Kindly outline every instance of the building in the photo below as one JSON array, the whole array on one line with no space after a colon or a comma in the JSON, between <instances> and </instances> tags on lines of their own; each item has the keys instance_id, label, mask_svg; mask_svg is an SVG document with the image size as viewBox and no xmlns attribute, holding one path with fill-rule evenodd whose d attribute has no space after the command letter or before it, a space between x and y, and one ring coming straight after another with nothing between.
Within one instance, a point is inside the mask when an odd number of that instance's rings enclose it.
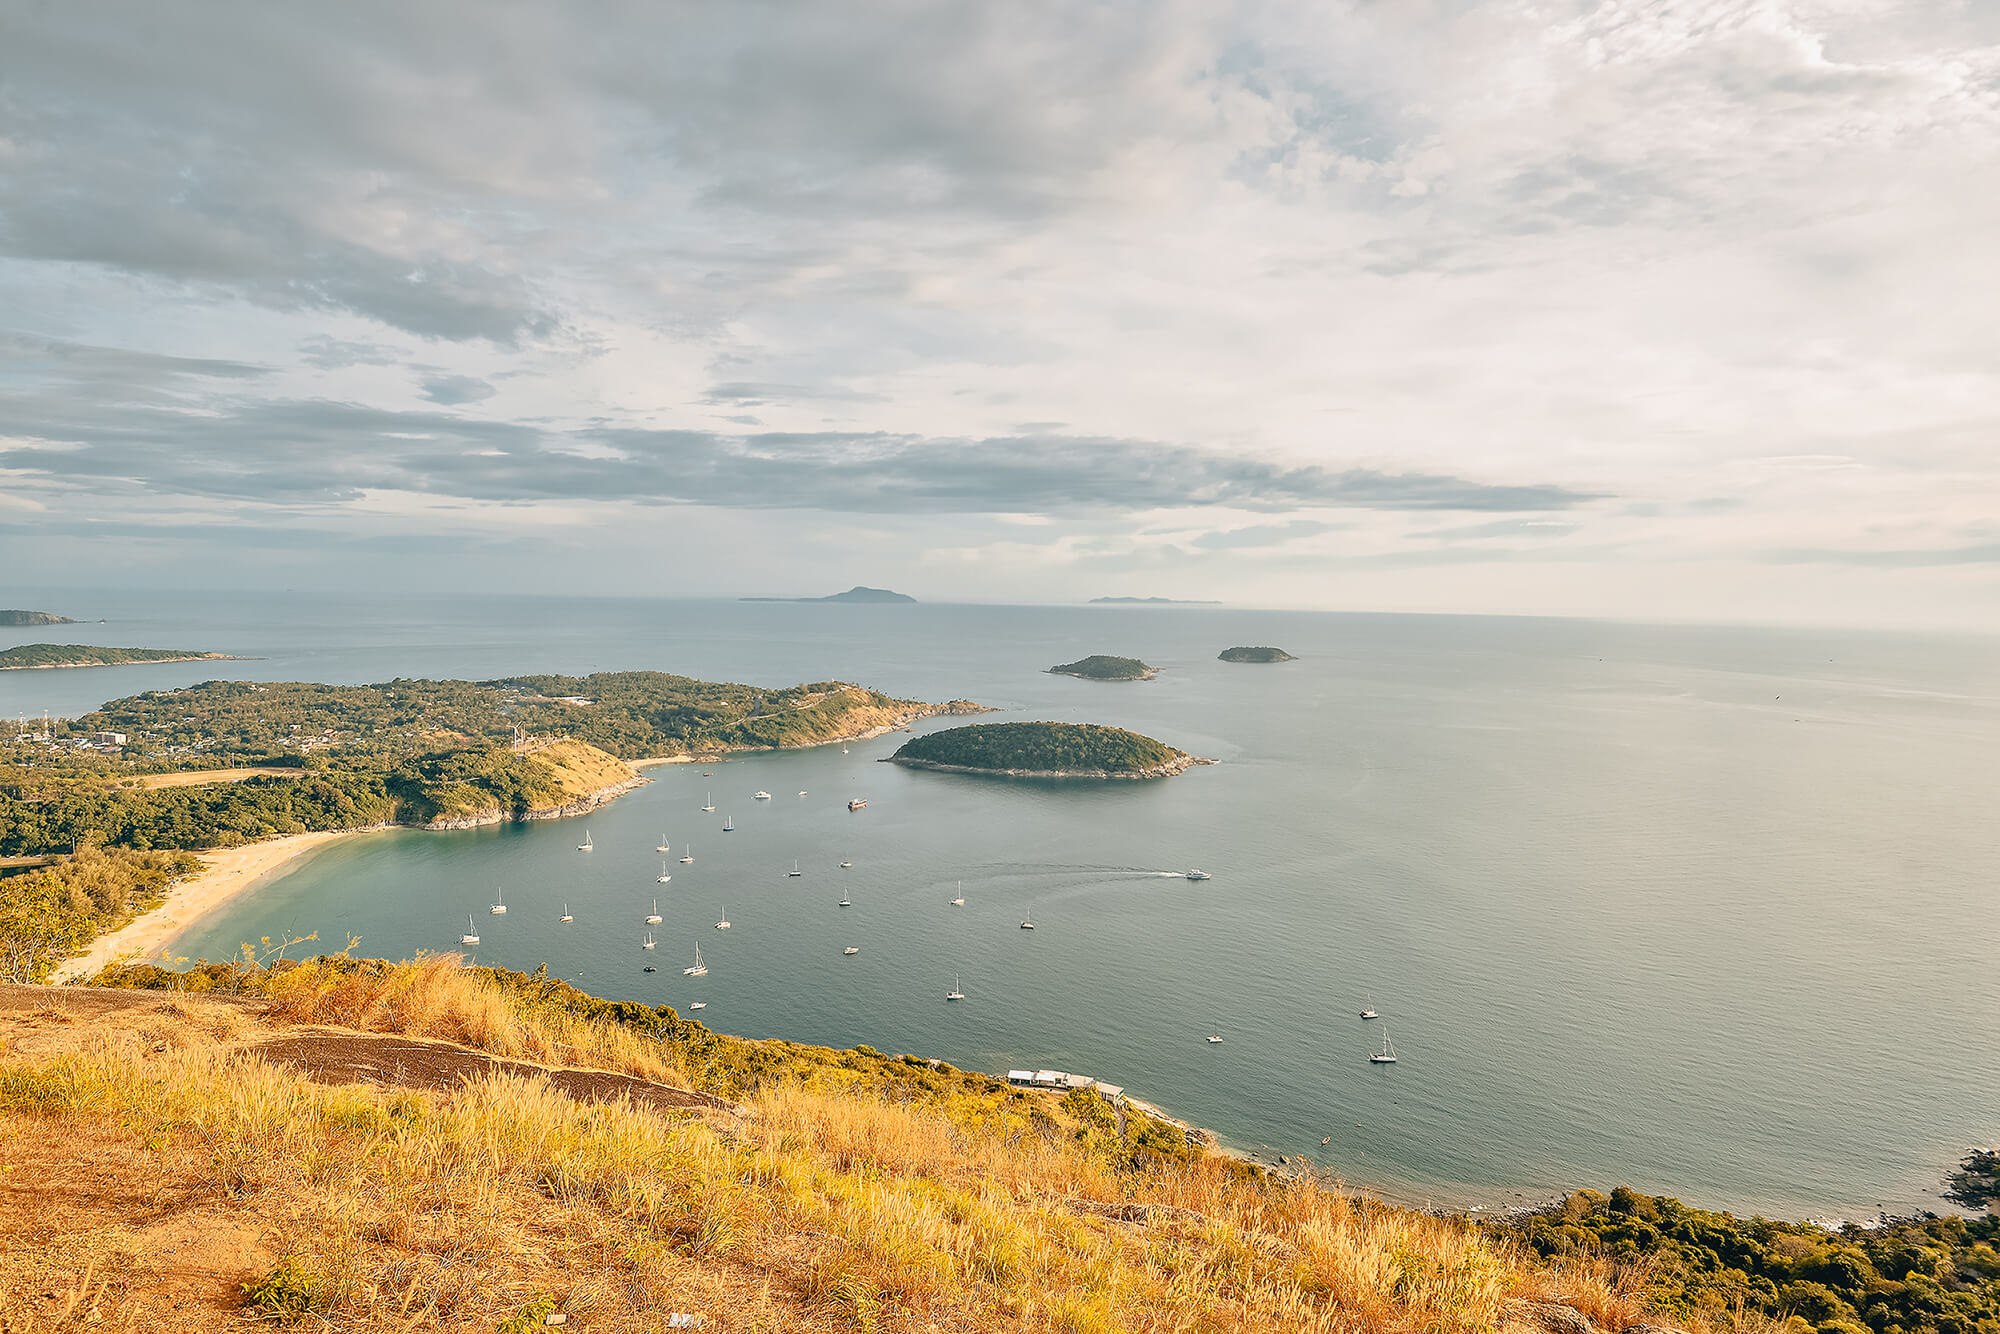
<instances>
[{"instance_id":1,"label":"building","mask_svg":"<svg viewBox=\"0 0 2000 1334\"><path fill-rule=\"evenodd\" d=\"M85 740L93 745L108 746L124 746L127 742L127 734L116 732L95 732L86 734Z\"/></svg>"}]
</instances>

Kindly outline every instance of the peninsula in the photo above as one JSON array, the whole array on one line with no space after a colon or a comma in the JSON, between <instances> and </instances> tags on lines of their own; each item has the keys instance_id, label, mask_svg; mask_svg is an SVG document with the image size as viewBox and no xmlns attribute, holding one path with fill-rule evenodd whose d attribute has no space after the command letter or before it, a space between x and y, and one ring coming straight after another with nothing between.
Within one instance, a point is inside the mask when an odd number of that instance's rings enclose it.
<instances>
[{"instance_id":1,"label":"peninsula","mask_svg":"<svg viewBox=\"0 0 2000 1334\"><path fill-rule=\"evenodd\" d=\"M1159 670L1135 658L1099 654L1086 657L1074 662L1052 666L1047 673L1068 675L1090 680L1109 681L1125 681L1152 680Z\"/></svg>"},{"instance_id":2,"label":"peninsula","mask_svg":"<svg viewBox=\"0 0 2000 1334\"><path fill-rule=\"evenodd\" d=\"M73 619L53 613L31 610L9 609L0 609L0 627L21 627L79 623Z\"/></svg>"},{"instance_id":3,"label":"peninsula","mask_svg":"<svg viewBox=\"0 0 2000 1334\"><path fill-rule=\"evenodd\" d=\"M1175 776L1194 766L1212 763L1135 732L1103 725L1044 722L974 724L935 732L908 742L886 761L915 768L1016 777L1079 779L1145 779Z\"/></svg>"},{"instance_id":4,"label":"peninsula","mask_svg":"<svg viewBox=\"0 0 2000 1334\"><path fill-rule=\"evenodd\" d=\"M821 597L745 597L738 600L748 602L833 603L900 604L914 604L917 600L911 596L890 590L857 585L847 591Z\"/></svg>"},{"instance_id":5,"label":"peninsula","mask_svg":"<svg viewBox=\"0 0 2000 1334\"><path fill-rule=\"evenodd\" d=\"M1235 646L1224 650L1217 656L1220 661L1235 663L1277 663L1297 660L1294 656L1279 648L1267 646Z\"/></svg>"},{"instance_id":6,"label":"peninsula","mask_svg":"<svg viewBox=\"0 0 2000 1334\"><path fill-rule=\"evenodd\" d=\"M31 644L0 650L0 670L50 669L75 668L146 663L169 663L220 660L243 660L224 653L134 648L121 648L80 645Z\"/></svg>"}]
</instances>

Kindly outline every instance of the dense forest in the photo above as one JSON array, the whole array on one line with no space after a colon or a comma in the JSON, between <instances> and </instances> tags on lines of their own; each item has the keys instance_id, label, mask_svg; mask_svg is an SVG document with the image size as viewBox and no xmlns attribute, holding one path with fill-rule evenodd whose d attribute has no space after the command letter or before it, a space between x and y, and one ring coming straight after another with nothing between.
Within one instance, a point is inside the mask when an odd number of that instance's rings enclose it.
<instances>
[{"instance_id":1,"label":"dense forest","mask_svg":"<svg viewBox=\"0 0 2000 1334\"><path fill-rule=\"evenodd\" d=\"M949 729L914 738L898 750L893 759L1000 771L1137 773L1160 768L1184 757L1183 753L1158 741L1123 729L1091 724L1022 722L974 725Z\"/></svg>"},{"instance_id":2,"label":"dense forest","mask_svg":"<svg viewBox=\"0 0 2000 1334\"><path fill-rule=\"evenodd\" d=\"M228 655L198 651L108 647L85 645L32 644L11 647L0 651L0 670L30 668L74 667L220 659Z\"/></svg>"},{"instance_id":3,"label":"dense forest","mask_svg":"<svg viewBox=\"0 0 2000 1334\"><path fill-rule=\"evenodd\" d=\"M1870 1228L1850 1224L1836 1231L1805 1223L1777 1222L1691 1208L1672 1198L1647 1196L1621 1186L1607 1195L1594 1191L1576 1192L1555 1208L1494 1225L1544 1258L1599 1257L1646 1268L1653 1302L1670 1315L1721 1317L1736 1310L1828 1334L2000 1334L2000 1219L1924 1216L1885 1220Z\"/></svg>"},{"instance_id":4,"label":"dense forest","mask_svg":"<svg viewBox=\"0 0 2000 1334\"><path fill-rule=\"evenodd\" d=\"M1156 669L1135 658L1099 654L1088 656L1071 663L1059 664L1047 669L1050 674L1063 674L1095 680L1118 681L1145 680L1156 674Z\"/></svg>"},{"instance_id":5,"label":"dense forest","mask_svg":"<svg viewBox=\"0 0 2000 1334\"><path fill-rule=\"evenodd\" d=\"M197 860L188 854L107 849L85 842L72 857L50 866L0 880L0 981L43 982L54 964L84 948L94 937L123 925L138 913L156 905L169 884L199 868Z\"/></svg>"},{"instance_id":6,"label":"dense forest","mask_svg":"<svg viewBox=\"0 0 2000 1334\"><path fill-rule=\"evenodd\" d=\"M1283 650L1272 646L1235 646L1224 650L1217 656L1220 661L1235 663L1277 663L1295 660L1294 656Z\"/></svg>"}]
</instances>

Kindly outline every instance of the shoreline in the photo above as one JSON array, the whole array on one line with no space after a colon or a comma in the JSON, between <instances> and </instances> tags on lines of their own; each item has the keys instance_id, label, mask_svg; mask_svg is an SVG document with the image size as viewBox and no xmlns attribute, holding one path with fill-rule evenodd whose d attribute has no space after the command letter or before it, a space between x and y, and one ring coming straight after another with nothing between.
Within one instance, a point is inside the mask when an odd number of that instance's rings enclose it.
<instances>
[{"instance_id":1,"label":"shoreline","mask_svg":"<svg viewBox=\"0 0 2000 1334\"><path fill-rule=\"evenodd\" d=\"M121 959L151 962L196 921L317 848L335 840L397 826L377 825L334 831L319 831L279 836L233 847L198 852L204 868L169 889L163 903L110 934L98 937L83 952L57 964L49 976L52 984L71 982L91 976Z\"/></svg>"},{"instance_id":2,"label":"shoreline","mask_svg":"<svg viewBox=\"0 0 2000 1334\"><path fill-rule=\"evenodd\" d=\"M254 661L259 659L235 655L209 653L159 658L150 657L118 662L80 661L0 665L0 671L43 670L62 670L141 665L157 665L209 661Z\"/></svg>"}]
</instances>

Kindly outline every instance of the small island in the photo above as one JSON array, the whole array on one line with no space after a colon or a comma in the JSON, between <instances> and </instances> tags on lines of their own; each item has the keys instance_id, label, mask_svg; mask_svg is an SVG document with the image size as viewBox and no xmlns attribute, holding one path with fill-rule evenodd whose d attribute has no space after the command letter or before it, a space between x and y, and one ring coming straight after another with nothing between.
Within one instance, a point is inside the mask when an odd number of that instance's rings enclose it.
<instances>
[{"instance_id":1,"label":"small island","mask_svg":"<svg viewBox=\"0 0 2000 1334\"><path fill-rule=\"evenodd\" d=\"M1220 606L1222 602L1215 600L1198 600L1178 599L1155 596L1144 597L1132 596L1105 596L1090 599L1090 605L1137 605L1150 606L1159 605L1182 606Z\"/></svg>"},{"instance_id":2,"label":"small island","mask_svg":"<svg viewBox=\"0 0 2000 1334\"><path fill-rule=\"evenodd\" d=\"M168 663L219 660L243 660L224 653L134 648L118 648L82 645L31 644L0 650L0 670L76 668L143 663Z\"/></svg>"},{"instance_id":3,"label":"small island","mask_svg":"<svg viewBox=\"0 0 2000 1334\"><path fill-rule=\"evenodd\" d=\"M1296 657L1279 648L1267 646L1236 646L1225 649L1218 656L1220 661L1235 663L1274 663L1294 661Z\"/></svg>"},{"instance_id":4,"label":"small island","mask_svg":"<svg viewBox=\"0 0 2000 1334\"><path fill-rule=\"evenodd\" d=\"M917 601L914 597L891 590L858 585L844 592L821 597L746 597L738 600L752 602L828 603L913 604Z\"/></svg>"},{"instance_id":5,"label":"small island","mask_svg":"<svg viewBox=\"0 0 2000 1334\"><path fill-rule=\"evenodd\" d=\"M1214 761L1196 757L1140 734L1110 726L1046 722L973 724L914 737L885 762L923 769L1016 777L1075 779L1145 779L1169 777Z\"/></svg>"},{"instance_id":6,"label":"small island","mask_svg":"<svg viewBox=\"0 0 2000 1334\"><path fill-rule=\"evenodd\" d=\"M0 627L20 627L78 623L74 619L48 612L14 609L0 610Z\"/></svg>"},{"instance_id":7,"label":"small island","mask_svg":"<svg viewBox=\"0 0 2000 1334\"><path fill-rule=\"evenodd\" d=\"M1053 666L1046 670L1051 674L1064 674L1090 680L1111 681L1152 680L1159 670L1138 659L1101 654L1086 657L1075 662Z\"/></svg>"}]
</instances>

